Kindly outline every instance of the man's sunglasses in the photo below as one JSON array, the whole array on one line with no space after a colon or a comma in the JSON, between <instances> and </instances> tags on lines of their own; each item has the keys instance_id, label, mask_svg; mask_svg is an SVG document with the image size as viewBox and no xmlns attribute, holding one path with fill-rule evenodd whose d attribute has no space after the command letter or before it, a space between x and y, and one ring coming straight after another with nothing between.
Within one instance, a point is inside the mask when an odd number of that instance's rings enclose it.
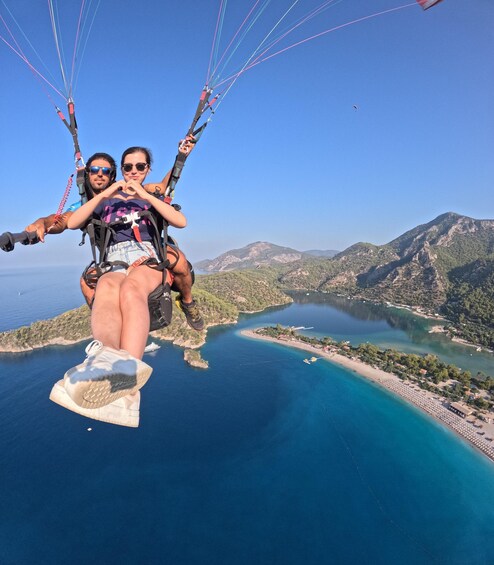
<instances>
[{"instance_id":1,"label":"man's sunglasses","mask_svg":"<svg viewBox=\"0 0 494 565\"><path fill-rule=\"evenodd\" d=\"M112 168L110 167L105 167L91 166L87 168L87 171L91 174L97 174L101 171L103 175L109 176L112 172Z\"/></svg>"},{"instance_id":2,"label":"man's sunglasses","mask_svg":"<svg viewBox=\"0 0 494 565\"><path fill-rule=\"evenodd\" d=\"M139 172L144 172L148 166L148 164L146 163L140 163L134 164L126 163L122 165L122 170L125 172L131 172L134 166Z\"/></svg>"}]
</instances>

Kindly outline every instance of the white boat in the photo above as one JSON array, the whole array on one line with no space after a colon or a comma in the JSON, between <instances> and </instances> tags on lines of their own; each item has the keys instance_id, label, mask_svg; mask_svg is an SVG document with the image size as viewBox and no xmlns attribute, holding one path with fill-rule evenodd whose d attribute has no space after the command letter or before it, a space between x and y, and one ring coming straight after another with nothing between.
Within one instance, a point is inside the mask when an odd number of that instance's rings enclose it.
<instances>
[{"instance_id":1,"label":"white boat","mask_svg":"<svg viewBox=\"0 0 494 565\"><path fill-rule=\"evenodd\" d=\"M148 353L153 352L159 349L160 349L160 345L156 344L155 342L151 342L150 344L145 347L144 353Z\"/></svg>"}]
</instances>

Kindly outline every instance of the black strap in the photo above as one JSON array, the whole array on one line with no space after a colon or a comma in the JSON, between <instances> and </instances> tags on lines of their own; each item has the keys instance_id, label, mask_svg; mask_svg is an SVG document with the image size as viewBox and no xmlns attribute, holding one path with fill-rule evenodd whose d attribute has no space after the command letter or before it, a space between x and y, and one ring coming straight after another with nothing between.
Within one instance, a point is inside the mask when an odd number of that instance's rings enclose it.
<instances>
[{"instance_id":1,"label":"black strap","mask_svg":"<svg viewBox=\"0 0 494 565\"><path fill-rule=\"evenodd\" d=\"M198 141L208 123L206 122L196 129L197 124L203 114L208 108L212 110L211 102L208 102L213 90L206 86L202 90L198 105L193 119L186 135L187 136L194 136L194 144ZM184 165L188 155L179 151L175 159L171 172L168 185L165 191L165 197L167 201L171 201L177 183L180 178Z\"/></svg>"},{"instance_id":2,"label":"black strap","mask_svg":"<svg viewBox=\"0 0 494 565\"><path fill-rule=\"evenodd\" d=\"M127 268L130 266L126 263L121 261L108 261L107 256L108 248L111 237L115 232L114 226L129 223L122 219L109 223L99 219L92 218L84 228L83 243L85 232L89 236L95 268L99 276L112 269L112 267L118 265ZM167 254L165 241L167 240L167 228L168 224L163 219L159 227L155 214L150 210L143 210L138 213L138 219L147 218L152 225L154 233L153 238L153 244L158 256L158 261L152 260L146 263L151 267L162 272L164 281L166 277L166 271L169 267L170 263L167 258ZM176 262L175 260L174 266L178 260L178 253Z\"/></svg>"},{"instance_id":3,"label":"black strap","mask_svg":"<svg viewBox=\"0 0 494 565\"><path fill-rule=\"evenodd\" d=\"M84 168L84 165L78 139L78 131L76 118L75 113L75 105L73 100L69 98L67 103L67 107L69 116L69 122L65 117L60 109L61 108L56 107L57 114L68 129L71 135L73 140L74 150L74 157L77 169Z\"/></svg>"}]
</instances>

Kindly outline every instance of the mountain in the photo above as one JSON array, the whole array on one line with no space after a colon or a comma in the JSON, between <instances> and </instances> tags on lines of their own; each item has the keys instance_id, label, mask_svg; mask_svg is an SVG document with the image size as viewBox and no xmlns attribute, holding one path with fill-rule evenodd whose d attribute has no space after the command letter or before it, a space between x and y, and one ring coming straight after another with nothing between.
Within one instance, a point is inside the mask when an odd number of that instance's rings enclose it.
<instances>
[{"instance_id":1,"label":"mountain","mask_svg":"<svg viewBox=\"0 0 494 565\"><path fill-rule=\"evenodd\" d=\"M212 260L207 259L194 264L197 269L207 273L245 269L252 269L279 265L283 265L297 261L303 258L304 254L301 252L290 248L278 246L267 242L255 242L242 248L229 251Z\"/></svg>"},{"instance_id":2,"label":"mountain","mask_svg":"<svg viewBox=\"0 0 494 565\"><path fill-rule=\"evenodd\" d=\"M441 215L427 224L417 226L387 244L379 246L368 243L357 243L330 259L315 258L300 261L289 266L280 276L280 282L285 288L347 293L365 298L417 306L432 312L441 311L456 321L481 328L487 328L494 338L494 301L494 288L492 276L494 261L494 220L477 220L450 212Z\"/></svg>"},{"instance_id":3,"label":"mountain","mask_svg":"<svg viewBox=\"0 0 494 565\"><path fill-rule=\"evenodd\" d=\"M267 270L281 288L288 290L311 290L344 294L382 302L389 302L412 306L429 313L442 313L455 324L458 336L489 347L494 347L494 220L479 220L448 212L425 224L419 225L384 245L360 242L331 257L316 255L311 252L302 252L259 241L240 249L230 251L211 261L200 262L197 267L207 272L247 269Z\"/></svg>"},{"instance_id":4,"label":"mountain","mask_svg":"<svg viewBox=\"0 0 494 565\"><path fill-rule=\"evenodd\" d=\"M357 243L330 259L314 259L310 262L302 261L292 265L282 274L281 281L289 287L330 291L339 290L351 290L386 300L436 308L444 302L449 288L454 282L449 276L455 268L463 267L479 259L494 258L494 220L478 220L447 212L428 223L416 227L387 244L379 246L363 242Z\"/></svg>"}]
</instances>

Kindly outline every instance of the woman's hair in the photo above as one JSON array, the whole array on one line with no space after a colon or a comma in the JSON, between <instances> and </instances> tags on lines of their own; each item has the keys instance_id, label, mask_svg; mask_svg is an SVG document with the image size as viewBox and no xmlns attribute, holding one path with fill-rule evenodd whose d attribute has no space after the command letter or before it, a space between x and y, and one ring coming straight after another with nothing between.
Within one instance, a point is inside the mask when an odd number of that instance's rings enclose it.
<instances>
[{"instance_id":1,"label":"woman's hair","mask_svg":"<svg viewBox=\"0 0 494 565\"><path fill-rule=\"evenodd\" d=\"M141 152L145 154L146 162L150 169L152 162L152 155L151 151L147 148L138 146L132 146L134 147L130 147L123 152L121 159L121 165L123 165L125 160L125 157L130 154Z\"/></svg>"}]
</instances>

